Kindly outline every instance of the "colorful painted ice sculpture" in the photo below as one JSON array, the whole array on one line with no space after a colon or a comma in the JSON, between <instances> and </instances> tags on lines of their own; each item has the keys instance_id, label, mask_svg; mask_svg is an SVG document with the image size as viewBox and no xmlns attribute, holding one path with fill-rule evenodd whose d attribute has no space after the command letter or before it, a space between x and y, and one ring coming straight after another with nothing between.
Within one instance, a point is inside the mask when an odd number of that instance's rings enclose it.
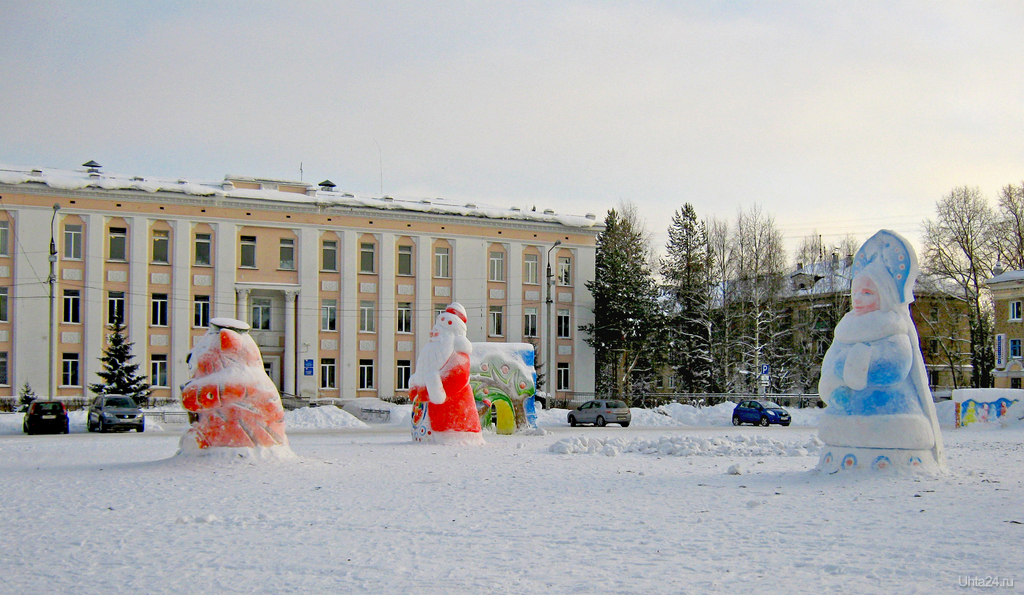
<instances>
[{"instance_id":1,"label":"colorful painted ice sculpture","mask_svg":"<svg viewBox=\"0 0 1024 595\"><path fill-rule=\"evenodd\" d=\"M192 377L182 388L182 404L185 409L197 413L198 419L181 439L181 451L222 447L237 448L287 448L284 413L278 391L265 371L259 349L248 331L250 326L241 321L224 318L213 318L207 333L199 340L189 354L188 363Z\"/></svg>"},{"instance_id":2,"label":"colorful painted ice sculpture","mask_svg":"<svg viewBox=\"0 0 1024 595\"><path fill-rule=\"evenodd\" d=\"M470 357L473 347L466 336L467 311L458 303L452 303L437 318L428 342L419 352L416 371L410 379L410 397L412 401L412 436L415 441L438 443L483 444L479 415L470 382Z\"/></svg>"},{"instance_id":3,"label":"colorful painted ice sculpture","mask_svg":"<svg viewBox=\"0 0 1024 595\"><path fill-rule=\"evenodd\" d=\"M470 383L473 389L480 416L480 424L485 427L494 422L497 434L508 434L537 428L537 416L535 408L536 376L534 365L535 352L532 345L524 343L499 343L486 342L472 344Z\"/></svg>"},{"instance_id":4,"label":"colorful painted ice sculpture","mask_svg":"<svg viewBox=\"0 0 1024 595\"><path fill-rule=\"evenodd\" d=\"M904 468L930 473L941 472L946 468L942 440L917 335L909 310L918 271L916 256L910 243L892 231L882 230L870 238L860 249L854 259L851 296L852 308L836 326L834 341L823 359L819 393L828 406L819 424L819 437L825 443L818 468L832 474L842 469L867 468L879 470Z\"/></svg>"}]
</instances>

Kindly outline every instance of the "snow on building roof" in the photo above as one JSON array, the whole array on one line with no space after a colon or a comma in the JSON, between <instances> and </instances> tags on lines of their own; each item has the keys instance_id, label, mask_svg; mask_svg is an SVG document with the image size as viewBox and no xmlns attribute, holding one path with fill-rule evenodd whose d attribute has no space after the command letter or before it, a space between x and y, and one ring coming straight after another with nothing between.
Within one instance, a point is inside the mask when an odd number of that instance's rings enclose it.
<instances>
[{"instance_id":1,"label":"snow on building roof","mask_svg":"<svg viewBox=\"0 0 1024 595\"><path fill-rule=\"evenodd\" d=\"M97 165L87 170L69 170L50 168L30 168L0 164L0 184L13 185L44 185L57 190L71 191L88 189L134 191L153 193L167 192L202 197L231 198L317 205L323 207L355 207L521 221L551 223L578 228L590 228L600 225L595 214L577 215L558 214L549 209L541 212L517 208L503 208L474 203L461 204L441 198L385 197L360 196L304 182L228 175L221 181L206 181L182 179L170 180L99 172ZM256 188L236 187L236 183L240 186L259 186Z\"/></svg>"},{"instance_id":2,"label":"snow on building roof","mask_svg":"<svg viewBox=\"0 0 1024 595\"><path fill-rule=\"evenodd\" d=\"M993 276L985 281L986 285L990 285L1007 282L1024 281L1024 270L1009 270Z\"/></svg>"}]
</instances>

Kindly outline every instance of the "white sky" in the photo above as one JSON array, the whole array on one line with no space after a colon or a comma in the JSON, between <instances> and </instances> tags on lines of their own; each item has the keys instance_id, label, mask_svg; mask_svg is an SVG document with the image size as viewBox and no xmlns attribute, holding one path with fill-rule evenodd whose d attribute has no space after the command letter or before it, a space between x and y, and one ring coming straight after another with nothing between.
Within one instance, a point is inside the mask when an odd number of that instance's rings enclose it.
<instances>
[{"instance_id":1,"label":"white sky","mask_svg":"<svg viewBox=\"0 0 1024 595\"><path fill-rule=\"evenodd\" d=\"M73 168L93 158L108 171L155 177L221 178L225 173L295 179L317 182L329 177L344 191L398 196L435 197L602 216L622 200L634 201L660 243L673 211L691 201L701 217L731 218L756 202L775 218L790 247L815 229L829 241L849 231L864 239L880 227L891 228L917 241L922 219L933 216L935 201L958 185L978 186L993 202L1000 187L1024 181L1024 3L1016 2L407 2L60 2L0 0L0 163Z\"/></svg>"}]
</instances>

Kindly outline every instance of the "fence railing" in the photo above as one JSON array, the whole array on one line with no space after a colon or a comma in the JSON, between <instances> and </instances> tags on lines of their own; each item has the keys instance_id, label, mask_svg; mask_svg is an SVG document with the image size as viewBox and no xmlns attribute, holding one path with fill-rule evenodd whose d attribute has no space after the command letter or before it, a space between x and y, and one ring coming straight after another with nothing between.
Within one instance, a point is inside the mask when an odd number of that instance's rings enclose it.
<instances>
[{"instance_id":1,"label":"fence railing","mask_svg":"<svg viewBox=\"0 0 1024 595\"><path fill-rule=\"evenodd\" d=\"M699 394L689 393L653 393L645 395L634 395L629 404L633 407L654 408L671 403L681 403L699 407L710 406L726 402L736 402L754 399L770 400L783 406L800 408L819 407L821 402L819 395L813 394L792 395L788 394L772 394L712 393ZM592 392L569 392L563 397L548 397L546 407L570 409L575 408L590 400L600 398L620 398Z\"/></svg>"}]
</instances>

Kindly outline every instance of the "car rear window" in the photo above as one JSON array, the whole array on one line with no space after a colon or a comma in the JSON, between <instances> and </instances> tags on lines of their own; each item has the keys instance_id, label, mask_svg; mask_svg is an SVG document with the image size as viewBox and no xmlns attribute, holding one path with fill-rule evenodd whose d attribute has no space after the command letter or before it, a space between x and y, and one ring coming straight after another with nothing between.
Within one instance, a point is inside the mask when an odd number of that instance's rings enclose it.
<instances>
[{"instance_id":1,"label":"car rear window","mask_svg":"<svg viewBox=\"0 0 1024 595\"><path fill-rule=\"evenodd\" d=\"M50 414L55 413L61 413L63 409L61 403L37 403L35 408L35 412L40 413Z\"/></svg>"},{"instance_id":2,"label":"car rear window","mask_svg":"<svg viewBox=\"0 0 1024 595\"><path fill-rule=\"evenodd\" d=\"M127 408L133 408L136 406L134 401L126 397L118 397L114 398L108 398L106 401L106 407Z\"/></svg>"},{"instance_id":3,"label":"car rear window","mask_svg":"<svg viewBox=\"0 0 1024 595\"><path fill-rule=\"evenodd\" d=\"M610 401L608 402L607 403L607 407L613 409L622 408L626 408L626 404L624 402L620 401Z\"/></svg>"}]
</instances>

